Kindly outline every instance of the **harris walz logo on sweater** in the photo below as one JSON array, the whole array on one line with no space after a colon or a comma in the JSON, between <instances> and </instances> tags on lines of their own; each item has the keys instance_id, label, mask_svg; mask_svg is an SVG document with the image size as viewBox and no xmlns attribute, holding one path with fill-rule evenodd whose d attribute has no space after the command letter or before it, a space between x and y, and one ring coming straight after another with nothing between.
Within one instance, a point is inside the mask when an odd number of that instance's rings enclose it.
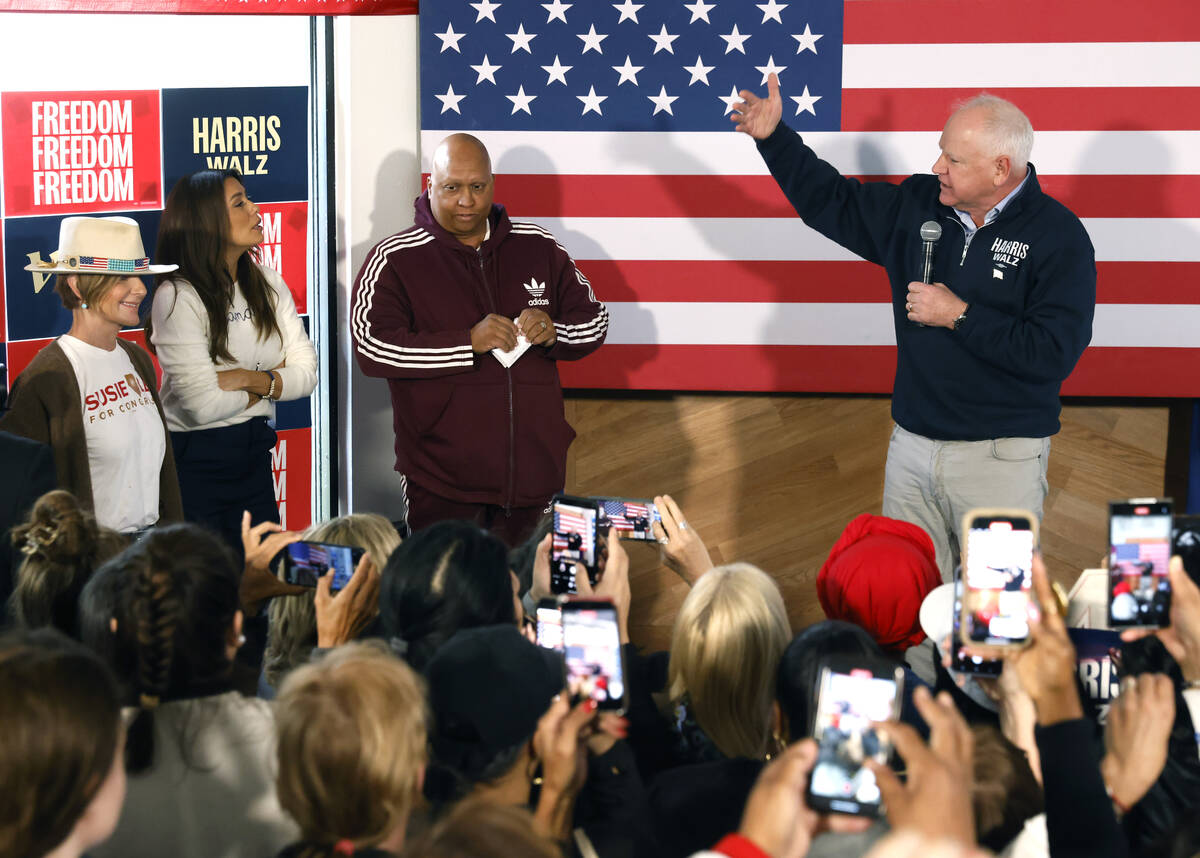
<instances>
[{"instance_id":1,"label":"harris walz logo on sweater","mask_svg":"<svg viewBox=\"0 0 1200 858\"><path fill-rule=\"evenodd\" d=\"M997 237L990 248L993 255L993 279L1004 279L1009 271L1014 271L1028 255L1029 247L1028 243Z\"/></svg>"}]
</instances>

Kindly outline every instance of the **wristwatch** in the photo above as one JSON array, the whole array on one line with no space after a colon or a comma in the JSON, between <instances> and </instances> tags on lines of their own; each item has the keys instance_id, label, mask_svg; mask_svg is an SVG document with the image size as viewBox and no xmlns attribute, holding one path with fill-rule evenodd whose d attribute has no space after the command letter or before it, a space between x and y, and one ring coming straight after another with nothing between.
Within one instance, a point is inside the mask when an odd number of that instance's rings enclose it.
<instances>
[{"instance_id":1,"label":"wristwatch","mask_svg":"<svg viewBox=\"0 0 1200 858\"><path fill-rule=\"evenodd\" d=\"M964 322L970 305L968 303L958 317L954 319L952 325L954 330L958 330Z\"/></svg>"}]
</instances>

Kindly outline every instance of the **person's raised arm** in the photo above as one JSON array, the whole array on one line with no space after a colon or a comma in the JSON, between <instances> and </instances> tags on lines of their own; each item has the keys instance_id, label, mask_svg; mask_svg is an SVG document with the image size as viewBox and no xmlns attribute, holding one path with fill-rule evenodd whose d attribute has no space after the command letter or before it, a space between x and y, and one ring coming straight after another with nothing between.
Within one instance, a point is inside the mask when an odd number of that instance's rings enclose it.
<instances>
[{"instance_id":1,"label":"person's raised arm","mask_svg":"<svg viewBox=\"0 0 1200 858\"><path fill-rule=\"evenodd\" d=\"M576 580L578 593L582 597L592 597L611 600L617 611L620 643L623 645L629 643L628 620L631 603L631 593L629 579L629 558L618 536L616 529L612 527L607 538L607 559L599 580L595 588L591 588L586 570L582 565L576 564Z\"/></svg>"},{"instance_id":2,"label":"person's raised arm","mask_svg":"<svg viewBox=\"0 0 1200 858\"><path fill-rule=\"evenodd\" d=\"M1094 724L1084 717L1076 682L1077 658L1052 591L1041 555L1035 555L1032 567L1033 586L1040 608L1030 613L1030 645L1006 658L1004 670L1015 669L1022 686L1034 701L1038 721L1035 736L1040 754L1047 831L1051 858L1119 858L1128 854L1128 848L1109 799L1092 747Z\"/></svg>"},{"instance_id":3,"label":"person's raised arm","mask_svg":"<svg viewBox=\"0 0 1200 858\"><path fill-rule=\"evenodd\" d=\"M843 176L835 166L823 160L780 118L783 102L777 76L768 77L768 96L762 99L747 89L738 94L744 101L732 117L736 128L755 139L756 146L771 174L806 225L869 261L882 264L890 241L896 229L901 201L899 186L886 182L864 182Z\"/></svg>"},{"instance_id":4,"label":"person's raised arm","mask_svg":"<svg viewBox=\"0 0 1200 858\"><path fill-rule=\"evenodd\" d=\"M1064 619L1057 609L1057 602L1050 585L1044 562L1040 554L1035 554L1032 565L1032 584L1039 604L1029 622L1030 640L1026 647L1008 655L1003 670L1014 670L1021 686L1032 699L1036 708L1039 726L1050 726L1059 722L1083 718L1083 711L1076 685L1076 652L1068 636Z\"/></svg>"},{"instance_id":5,"label":"person's raised arm","mask_svg":"<svg viewBox=\"0 0 1200 858\"><path fill-rule=\"evenodd\" d=\"M714 566L704 542L692 524L687 521L681 509L670 495L654 497L654 502L660 513L662 521L653 523L652 530L661 547L662 562L692 586L700 577Z\"/></svg>"},{"instance_id":6,"label":"person's raised arm","mask_svg":"<svg viewBox=\"0 0 1200 858\"><path fill-rule=\"evenodd\" d=\"M547 711L540 720L533 739L535 756L542 766L543 782L537 806L534 812L534 828L538 833L566 843L570 835L575 800L587 776L585 727L595 718L596 701L586 700L571 708L563 694L556 696Z\"/></svg>"},{"instance_id":7,"label":"person's raised arm","mask_svg":"<svg viewBox=\"0 0 1200 858\"><path fill-rule=\"evenodd\" d=\"M360 560L351 578L343 589L336 594L331 591L334 572L330 571L318 580L314 602L319 648L324 649L335 647L355 639L377 614L381 576L370 555L365 553Z\"/></svg>"},{"instance_id":8,"label":"person's raised arm","mask_svg":"<svg viewBox=\"0 0 1200 858\"><path fill-rule=\"evenodd\" d=\"M913 693L913 702L930 729L930 740L927 746L914 728L898 722L886 722L878 726L891 740L905 762L908 776L903 784L889 767L870 759L865 763L875 774L887 811L887 817L893 828L914 830L928 837L952 840L964 846L973 846L975 842L974 812L971 800L974 739L969 727L957 710L949 693L943 691L935 699L923 685Z\"/></svg>"},{"instance_id":9,"label":"person's raised arm","mask_svg":"<svg viewBox=\"0 0 1200 858\"><path fill-rule=\"evenodd\" d=\"M250 512L244 510L241 531L245 562L239 590L243 613L248 616L256 615L265 601L277 595L292 595L304 593L307 588L283 582L271 572L269 565L272 559L288 545L302 539L300 534L284 530L279 524L269 521L264 521L252 526Z\"/></svg>"},{"instance_id":10,"label":"person's raised arm","mask_svg":"<svg viewBox=\"0 0 1200 858\"><path fill-rule=\"evenodd\" d=\"M1160 777L1167 760L1168 742L1175 719L1175 692L1172 680L1163 674L1143 674L1122 678L1120 695L1110 707L1105 730L1106 753L1101 764L1102 777L1115 806L1124 812L1138 803Z\"/></svg>"}]
</instances>

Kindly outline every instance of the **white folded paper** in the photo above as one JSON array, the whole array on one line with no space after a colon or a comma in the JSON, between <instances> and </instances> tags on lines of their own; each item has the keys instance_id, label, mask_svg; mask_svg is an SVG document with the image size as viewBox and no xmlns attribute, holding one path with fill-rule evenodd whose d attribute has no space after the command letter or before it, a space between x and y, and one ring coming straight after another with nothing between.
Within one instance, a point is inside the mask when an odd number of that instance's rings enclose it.
<instances>
[{"instance_id":1,"label":"white folded paper","mask_svg":"<svg viewBox=\"0 0 1200 858\"><path fill-rule=\"evenodd\" d=\"M491 352L500 363L507 368L512 366L525 352L531 345L524 335L518 334L517 341L517 345L510 351L503 351L498 348L491 349Z\"/></svg>"}]
</instances>

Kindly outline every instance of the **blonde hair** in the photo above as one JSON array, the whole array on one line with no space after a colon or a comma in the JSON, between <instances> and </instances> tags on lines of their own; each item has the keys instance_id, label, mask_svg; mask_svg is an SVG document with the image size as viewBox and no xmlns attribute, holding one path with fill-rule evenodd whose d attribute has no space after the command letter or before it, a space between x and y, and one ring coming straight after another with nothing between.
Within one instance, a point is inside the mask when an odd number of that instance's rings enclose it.
<instances>
[{"instance_id":1,"label":"blonde hair","mask_svg":"<svg viewBox=\"0 0 1200 858\"><path fill-rule=\"evenodd\" d=\"M305 662L317 642L316 619L312 591L300 594L274 597L269 608L269 635L264 657L264 669L268 682L276 687L293 667ZM372 513L359 513L335 518L311 528L302 535L307 540L350 545L366 549L378 569L382 569L401 540L394 526L383 516Z\"/></svg>"},{"instance_id":2,"label":"blonde hair","mask_svg":"<svg viewBox=\"0 0 1200 858\"><path fill-rule=\"evenodd\" d=\"M304 839L318 855L338 841L346 838L360 845L378 844L405 823L419 797L426 758L427 729L424 684L413 670L374 642L357 642L335 649L319 662L298 668L286 679L275 706L279 766L276 787L280 804L300 827Z\"/></svg>"},{"instance_id":3,"label":"blonde hair","mask_svg":"<svg viewBox=\"0 0 1200 858\"><path fill-rule=\"evenodd\" d=\"M69 310L79 309L83 303L95 307L122 278L135 274L57 274L55 281L55 290L65 308ZM77 278L76 288L80 294L76 295L69 282L72 276Z\"/></svg>"},{"instance_id":4,"label":"blonde hair","mask_svg":"<svg viewBox=\"0 0 1200 858\"><path fill-rule=\"evenodd\" d=\"M687 694L695 720L724 756L761 758L768 748L777 665L792 636L783 599L773 579L762 570L748 563L735 563L711 569L698 580L680 608L675 621L669 653L669 697L675 703Z\"/></svg>"}]
</instances>

